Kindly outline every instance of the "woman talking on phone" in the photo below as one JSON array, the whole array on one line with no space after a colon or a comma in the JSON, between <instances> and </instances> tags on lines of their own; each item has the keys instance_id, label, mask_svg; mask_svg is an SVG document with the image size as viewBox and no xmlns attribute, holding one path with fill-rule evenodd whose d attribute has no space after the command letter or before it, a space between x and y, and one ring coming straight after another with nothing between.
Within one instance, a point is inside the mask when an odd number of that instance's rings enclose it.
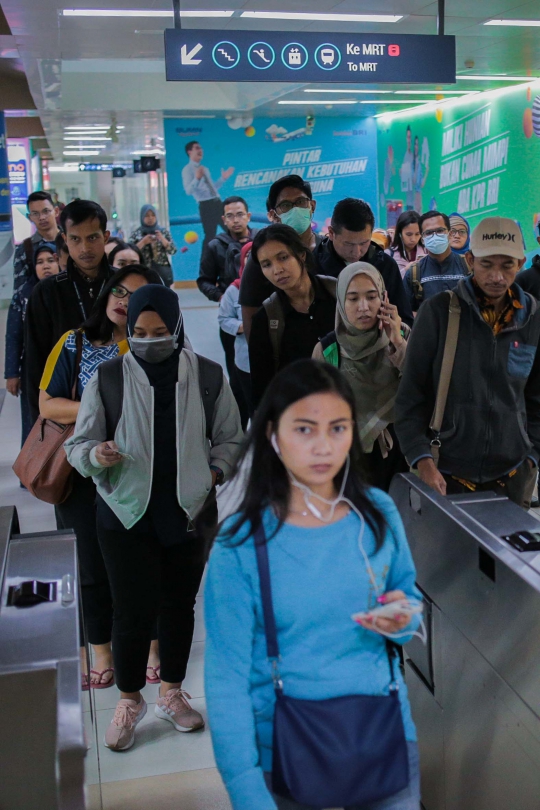
<instances>
[{"instance_id":1,"label":"woman talking on phone","mask_svg":"<svg viewBox=\"0 0 540 810\"><path fill-rule=\"evenodd\" d=\"M362 449L354 416L355 400L347 379L334 367L302 359L281 371L271 382L258 409L237 469L248 469L247 484L238 512L225 522L211 554L205 597L205 615L207 632L206 695L216 761L235 810L301 810L335 807L359 810L420 810L417 738L402 677L387 636L403 644L416 632L419 594L415 587L415 570L400 518L390 496L365 484L361 468ZM376 614L383 606L386 617Z\"/></svg>"},{"instance_id":2,"label":"woman talking on phone","mask_svg":"<svg viewBox=\"0 0 540 810\"><path fill-rule=\"evenodd\" d=\"M338 278L335 330L326 336L315 348L313 356L339 367L348 379L355 396L357 422L370 483L388 492L393 475L409 470L393 428L395 399L404 362L410 328L401 322L396 306L390 304L382 276L372 265L364 262L357 262L346 267Z\"/></svg>"}]
</instances>

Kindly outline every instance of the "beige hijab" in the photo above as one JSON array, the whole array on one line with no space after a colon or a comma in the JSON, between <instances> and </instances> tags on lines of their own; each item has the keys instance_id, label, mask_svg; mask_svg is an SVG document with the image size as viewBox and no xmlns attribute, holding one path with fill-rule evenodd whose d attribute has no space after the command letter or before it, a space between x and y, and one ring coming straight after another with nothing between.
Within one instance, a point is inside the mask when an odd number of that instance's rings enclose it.
<instances>
[{"instance_id":1,"label":"beige hijab","mask_svg":"<svg viewBox=\"0 0 540 810\"><path fill-rule=\"evenodd\" d=\"M359 275L366 275L372 280L382 300L385 292L384 280L378 270L366 262L356 262L345 267L338 277L336 319L335 329L341 355L341 370L347 377L353 389L356 405L356 416L363 448L366 453L372 452L375 441L379 439L383 458L392 446L392 440L385 428L394 421L394 406L399 380L399 370L389 361L390 342L386 332L380 330L378 324L370 330L359 330L348 320L345 311L345 302L347 291L353 278Z\"/></svg>"}]
</instances>

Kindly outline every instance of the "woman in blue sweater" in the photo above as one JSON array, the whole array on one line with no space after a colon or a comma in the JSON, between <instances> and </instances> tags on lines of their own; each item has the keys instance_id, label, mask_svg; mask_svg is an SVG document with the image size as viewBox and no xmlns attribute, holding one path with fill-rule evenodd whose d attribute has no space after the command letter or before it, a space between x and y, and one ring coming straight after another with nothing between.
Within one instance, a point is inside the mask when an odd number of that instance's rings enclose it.
<instances>
[{"instance_id":1,"label":"woman in blue sweater","mask_svg":"<svg viewBox=\"0 0 540 810\"><path fill-rule=\"evenodd\" d=\"M274 794L272 785L273 731L276 702L272 667L267 655L265 628L254 536L264 529L279 647L279 675L285 696L315 702L350 695L388 696L393 681L384 633L394 635L401 644L409 641L419 622L408 613L398 613L393 618L369 617L372 608L401 599L417 600L421 597L415 587L415 570L398 511L389 496L362 483L360 442L354 418L354 397L348 383L337 369L304 359L287 367L274 378L259 407L238 467L248 471L245 495L237 513L225 522L211 555L205 597L205 616L207 632L206 691L215 757L235 810L298 810L316 807ZM397 665L393 665L401 712L397 711L402 738L403 755L409 771L400 790L368 804L348 803L349 810L418 810L420 804L417 743L405 686ZM368 617L353 621L351 615L367 611ZM392 766L384 760L382 771Z\"/></svg>"}]
</instances>

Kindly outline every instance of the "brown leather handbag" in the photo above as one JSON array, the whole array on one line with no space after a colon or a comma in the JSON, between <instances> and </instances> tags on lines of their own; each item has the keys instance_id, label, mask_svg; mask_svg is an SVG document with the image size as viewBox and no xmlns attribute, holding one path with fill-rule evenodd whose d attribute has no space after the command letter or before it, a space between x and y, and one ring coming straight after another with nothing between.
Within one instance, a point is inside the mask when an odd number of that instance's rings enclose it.
<instances>
[{"instance_id":1,"label":"brown leather handbag","mask_svg":"<svg viewBox=\"0 0 540 810\"><path fill-rule=\"evenodd\" d=\"M69 464L64 448L64 443L74 433L75 424L61 425L51 420L38 417L13 466L15 474L30 493L40 500L56 505L64 502L72 492L74 468ZM74 380L71 393L71 400L77 401L77 385L82 353L82 332L76 331L77 351Z\"/></svg>"}]
</instances>

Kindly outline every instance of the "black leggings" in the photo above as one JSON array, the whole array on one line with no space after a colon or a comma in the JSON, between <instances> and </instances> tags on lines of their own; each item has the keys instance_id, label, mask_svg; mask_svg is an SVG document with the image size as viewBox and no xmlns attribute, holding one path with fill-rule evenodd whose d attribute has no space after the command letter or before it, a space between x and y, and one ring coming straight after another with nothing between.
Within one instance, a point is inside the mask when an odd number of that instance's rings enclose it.
<instances>
[{"instance_id":1,"label":"black leggings","mask_svg":"<svg viewBox=\"0 0 540 810\"><path fill-rule=\"evenodd\" d=\"M250 415L250 406L245 397L243 387L239 378L238 369L235 363L235 343L236 337L225 332L224 330L220 329L220 340L225 353L226 363L230 386L238 406L240 413L242 429L245 431Z\"/></svg>"},{"instance_id":2,"label":"black leggings","mask_svg":"<svg viewBox=\"0 0 540 810\"><path fill-rule=\"evenodd\" d=\"M106 644L111 641L112 623L112 601L107 572L98 540L96 521L96 489L92 479L83 477L75 471L72 492L65 502L56 506L57 523L61 522L58 528L71 529L75 532L80 576L83 611L83 619L89 643L96 645ZM81 628L81 645L83 644L82 627Z\"/></svg>"},{"instance_id":3,"label":"black leggings","mask_svg":"<svg viewBox=\"0 0 540 810\"><path fill-rule=\"evenodd\" d=\"M194 629L194 607L206 561L206 544L197 537L171 546L162 546L153 530L146 532L132 530L118 531L105 529L98 519L99 539L111 585L114 608L112 640L116 682L120 691L129 693L141 690L145 684L147 659L154 624L157 618L162 680L171 683L181 683L185 678Z\"/></svg>"}]
</instances>

